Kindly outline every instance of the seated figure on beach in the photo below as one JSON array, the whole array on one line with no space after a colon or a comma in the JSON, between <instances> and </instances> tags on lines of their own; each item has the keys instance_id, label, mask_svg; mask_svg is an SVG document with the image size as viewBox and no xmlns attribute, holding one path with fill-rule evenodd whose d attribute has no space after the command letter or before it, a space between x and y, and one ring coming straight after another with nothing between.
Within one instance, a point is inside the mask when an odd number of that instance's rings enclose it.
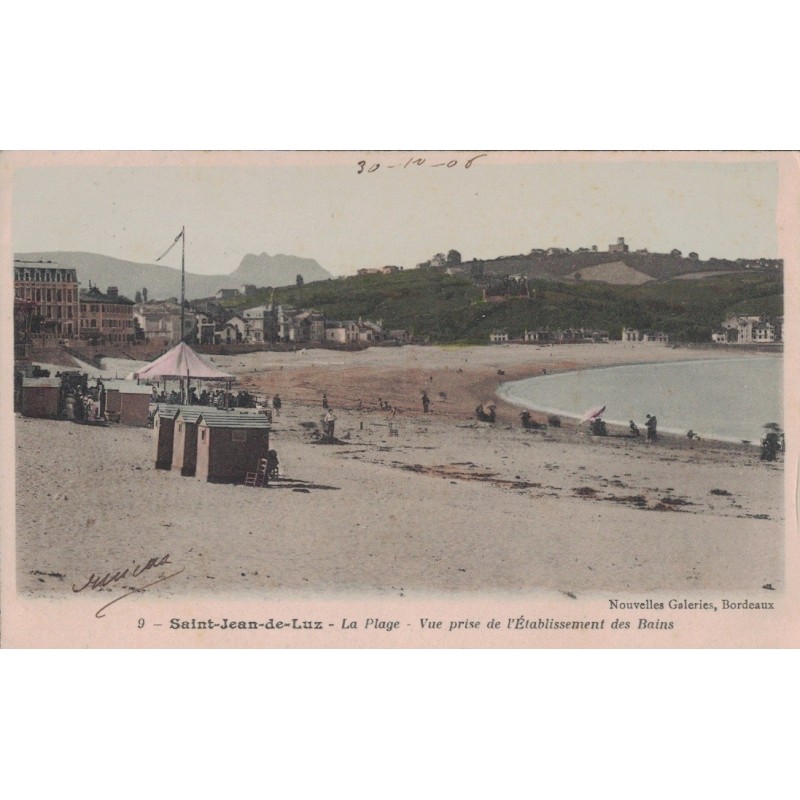
<instances>
[{"instance_id":1,"label":"seated figure on beach","mask_svg":"<svg viewBox=\"0 0 800 800\"><path fill-rule=\"evenodd\" d=\"M525 411L520 414L523 428L527 429L531 429L538 430L546 428L545 424L536 422L532 417L529 411Z\"/></svg>"},{"instance_id":2,"label":"seated figure on beach","mask_svg":"<svg viewBox=\"0 0 800 800\"><path fill-rule=\"evenodd\" d=\"M607 429L605 423L599 416L591 421L590 426L590 431L592 435L599 436L607 436Z\"/></svg>"},{"instance_id":3,"label":"seated figure on beach","mask_svg":"<svg viewBox=\"0 0 800 800\"><path fill-rule=\"evenodd\" d=\"M277 479L279 471L279 462L277 452L273 449L268 452L267 461L267 475L269 479Z\"/></svg>"},{"instance_id":4,"label":"seated figure on beach","mask_svg":"<svg viewBox=\"0 0 800 800\"><path fill-rule=\"evenodd\" d=\"M476 409L476 415L479 421L495 422L496 416L495 406L490 404L489 408L489 412L485 411L483 404L480 404Z\"/></svg>"},{"instance_id":5,"label":"seated figure on beach","mask_svg":"<svg viewBox=\"0 0 800 800\"><path fill-rule=\"evenodd\" d=\"M629 430L631 435L635 437L640 437L640 432L638 427L633 420L629 420Z\"/></svg>"}]
</instances>

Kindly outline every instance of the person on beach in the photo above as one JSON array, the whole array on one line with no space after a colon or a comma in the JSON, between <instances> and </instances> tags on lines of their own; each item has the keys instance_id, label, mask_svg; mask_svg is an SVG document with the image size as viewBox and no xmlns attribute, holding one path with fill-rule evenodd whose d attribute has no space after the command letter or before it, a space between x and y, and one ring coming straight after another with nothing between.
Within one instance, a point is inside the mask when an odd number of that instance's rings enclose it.
<instances>
[{"instance_id":1,"label":"person on beach","mask_svg":"<svg viewBox=\"0 0 800 800\"><path fill-rule=\"evenodd\" d=\"M268 480L277 479L279 474L279 461L277 453L274 449L268 451L267 462L267 474Z\"/></svg>"},{"instance_id":2,"label":"person on beach","mask_svg":"<svg viewBox=\"0 0 800 800\"><path fill-rule=\"evenodd\" d=\"M327 410L329 407L329 405L326 393L324 391L322 398L322 407Z\"/></svg>"},{"instance_id":3,"label":"person on beach","mask_svg":"<svg viewBox=\"0 0 800 800\"><path fill-rule=\"evenodd\" d=\"M423 392L422 397L423 412L427 414L429 411L429 407L430 401L428 396L426 392Z\"/></svg>"},{"instance_id":4,"label":"person on beach","mask_svg":"<svg viewBox=\"0 0 800 800\"><path fill-rule=\"evenodd\" d=\"M629 420L629 430L631 435L638 438L640 436L640 432L638 427L633 420Z\"/></svg>"},{"instance_id":5,"label":"person on beach","mask_svg":"<svg viewBox=\"0 0 800 800\"><path fill-rule=\"evenodd\" d=\"M766 461L775 461L780 448L779 435L775 432L770 432L763 438L761 445L762 446L760 458Z\"/></svg>"},{"instance_id":6,"label":"person on beach","mask_svg":"<svg viewBox=\"0 0 800 800\"><path fill-rule=\"evenodd\" d=\"M281 399L277 393L273 398L272 403L273 408L277 416L279 416L282 403Z\"/></svg>"},{"instance_id":7,"label":"person on beach","mask_svg":"<svg viewBox=\"0 0 800 800\"><path fill-rule=\"evenodd\" d=\"M646 417L647 437L647 441L657 441L657 418L653 415L647 414Z\"/></svg>"},{"instance_id":8,"label":"person on beach","mask_svg":"<svg viewBox=\"0 0 800 800\"><path fill-rule=\"evenodd\" d=\"M328 442L334 442L334 431L336 418L331 409L326 405L327 411L323 419L324 440Z\"/></svg>"}]
</instances>

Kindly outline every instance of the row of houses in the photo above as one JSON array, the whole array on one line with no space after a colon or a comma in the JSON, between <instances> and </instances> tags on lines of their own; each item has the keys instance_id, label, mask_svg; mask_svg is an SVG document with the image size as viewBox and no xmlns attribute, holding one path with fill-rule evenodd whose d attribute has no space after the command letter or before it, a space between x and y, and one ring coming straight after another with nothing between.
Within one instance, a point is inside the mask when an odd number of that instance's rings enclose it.
<instances>
[{"instance_id":1,"label":"row of houses","mask_svg":"<svg viewBox=\"0 0 800 800\"><path fill-rule=\"evenodd\" d=\"M383 267L371 268L362 268L357 270L357 275L361 276L370 275L384 275L397 273L403 270L403 267L388 265Z\"/></svg>"},{"instance_id":2,"label":"row of houses","mask_svg":"<svg viewBox=\"0 0 800 800\"><path fill-rule=\"evenodd\" d=\"M193 307L185 316L184 340L200 344L276 344L323 343L344 344L361 343L372 344L388 342L403 344L411 342L411 331L403 329L385 330L381 320L377 322L361 320L330 320L321 312L310 309L297 309L279 304L270 303L253 307L227 318L219 314L220 308L213 311L200 311ZM145 340L163 345L173 345L180 341L180 304L164 301L135 305L134 316Z\"/></svg>"},{"instance_id":3,"label":"row of houses","mask_svg":"<svg viewBox=\"0 0 800 800\"><path fill-rule=\"evenodd\" d=\"M636 342L666 344L669 344L669 335L663 331L645 330L624 327L622 330L622 342Z\"/></svg>"},{"instance_id":4,"label":"row of houses","mask_svg":"<svg viewBox=\"0 0 800 800\"><path fill-rule=\"evenodd\" d=\"M717 343L732 344L779 343L783 341L783 317L777 317L771 318L765 315L758 315L746 316L742 315L731 317L724 321L721 326L713 331L711 336L712 341Z\"/></svg>"},{"instance_id":5,"label":"row of houses","mask_svg":"<svg viewBox=\"0 0 800 800\"><path fill-rule=\"evenodd\" d=\"M320 312L307 309L295 309L281 305L269 304L248 309L226 321L225 332L228 341L247 343L323 343L346 344L360 343L373 344L387 342L403 344L411 342L411 331L404 329L386 330L380 319L376 322L361 320L329 320Z\"/></svg>"},{"instance_id":6,"label":"row of houses","mask_svg":"<svg viewBox=\"0 0 800 800\"><path fill-rule=\"evenodd\" d=\"M560 247L540 248L535 248L530 251L530 255L543 256L549 257L601 252L596 244L589 247L580 247L573 251L569 248ZM614 254L627 254L631 252L629 244L625 242L625 237L618 237L616 242L608 245L607 252ZM671 249L670 255L676 257L682 257L682 252L678 249ZM636 254L649 254L648 248L641 248L633 251ZM699 260L699 254L696 252L689 252L688 257L693 260Z\"/></svg>"},{"instance_id":7,"label":"row of houses","mask_svg":"<svg viewBox=\"0 0 800 800\"><path fill-rule=\"evenodd\" d=\"M531 331L526 330L520 340L527 343L606 343L610 341L609 331L588 328L569 328L556 330L542 329ZM660 331L641 330L630 328L622 328L622 341L669 344L669 335ZM517 338L513 340L507 331L497 330L490 334L489 339L491 343L502 343L512 341L521 341Z\"/></svg>"},{"instance_id":8,"label":"row of houses","mask_svg":"<svg viewBox=\"0 0 800 800\"><path fill-rule=\"evenodd\" d=\"M252 344L324 342L341 344L390 342L407 343L412 339L409 330L385 330L381 321L330 320L321 312L310 309L297 309L274 303L252 307L230 317L222 306L206 301L188 304L182 310L178 300L135 302L120 294L117 287L109 286L104 293L96 285L81 290L76 269L58 267L49 262L18 261L14 262L15 329L22 337L33 334L65 340L81 339L97 343L123 344L145 341L168 347L184 341L200 344Z\"/></svg>"},{"instance_id":9,"label":"row of houses","mask_svg":"<svg viewBox=\"0 0 800 800\"><path fill-rule=\"evenodd\" d=\"M609 331L583 328L555 330L542 329L533 331L525 330L521 341L528 343L554 343L558 344L586 342L597 343L609 343ZM502 343L512 341L519 341L519 339L511 339L507 331L493 331L490 335L489 339L491 343Z\"/></svg>"}]
</instances>

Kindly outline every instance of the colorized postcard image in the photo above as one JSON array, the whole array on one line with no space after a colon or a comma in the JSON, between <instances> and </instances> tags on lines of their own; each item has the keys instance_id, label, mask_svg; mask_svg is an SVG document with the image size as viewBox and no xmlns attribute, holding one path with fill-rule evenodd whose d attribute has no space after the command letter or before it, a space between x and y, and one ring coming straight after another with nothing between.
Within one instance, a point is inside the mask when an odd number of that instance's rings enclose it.
<instances>
[{"instance_id":1,"label":"colorized postcard image","mask_svg":"<svg viewBox=\"0 0 800 800\"><path fill-rule=\"evenodd\" d=\"M0 155L2 281L2 566L0 644L4 647L332 648L796 647L800 642L797 521L797 309L800 242L800 168L793 152L474 152L13 152Z\"/></svg>"}]
</instances>

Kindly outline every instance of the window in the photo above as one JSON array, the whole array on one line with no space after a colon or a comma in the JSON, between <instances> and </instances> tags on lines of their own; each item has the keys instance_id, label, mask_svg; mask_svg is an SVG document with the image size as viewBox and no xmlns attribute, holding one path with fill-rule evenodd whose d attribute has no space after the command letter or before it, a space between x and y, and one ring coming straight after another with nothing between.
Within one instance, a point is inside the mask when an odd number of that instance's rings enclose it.
<instances>
[{"instance_id":1,"label":"window","mask_svg":"<svg viewBox=\"0 0 800 800\"><path fill-rule=\"evenodd\" d=\"M204 428L202 429L201 430L201 441L205 442L206 440L206 429Z\"/></svg>"}]
</instances>

